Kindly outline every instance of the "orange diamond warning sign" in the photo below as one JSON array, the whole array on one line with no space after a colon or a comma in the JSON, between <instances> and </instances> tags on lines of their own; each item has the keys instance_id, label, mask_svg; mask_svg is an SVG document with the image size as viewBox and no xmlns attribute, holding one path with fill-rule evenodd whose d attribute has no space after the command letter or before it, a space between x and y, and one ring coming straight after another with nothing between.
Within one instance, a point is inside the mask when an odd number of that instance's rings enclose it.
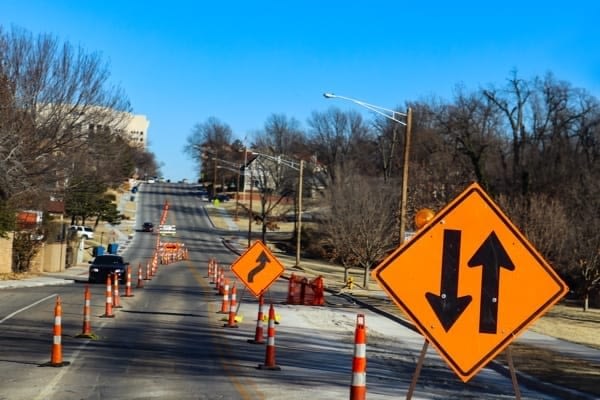
<instances>
[{"instance_id":1,"label":"orange diamond warning sign","mask_svg":"<svg viewBox=\"0 0 600 400\"><path fill-rule=\"evenodd\" d=\"M234 273L257 298L284 272L284 267L261 241L256 241L232 264L231 269Z\"/></svg>"},{"instance_id":2,"label":"orange diamond warning sign","mask_svg":"<svg viewBox=\"0 0 600 400\"><path fill-rule=\"evenodd\" d=\"M472 184L433 218L416 236L385 259L373 272L373 277L394 301L411 319L421 333L425 336L462 380L467 381L489 362L531 324L567 293L568 287L535 249L478 185Z\"/></svg>"}]
</instances>

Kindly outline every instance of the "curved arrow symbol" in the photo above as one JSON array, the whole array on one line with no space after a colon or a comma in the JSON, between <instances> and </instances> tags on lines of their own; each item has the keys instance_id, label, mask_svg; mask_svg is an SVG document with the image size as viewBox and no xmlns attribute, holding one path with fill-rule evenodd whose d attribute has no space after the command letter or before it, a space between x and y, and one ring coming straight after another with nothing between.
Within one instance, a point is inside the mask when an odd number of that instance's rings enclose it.
<instances>
[{"instance_id":1,"label":"curved arrow symbol","mask_svg":"<svg viewBox=\"0 0 600 400\"><path fill-rule=\"evenodd\" d=\"M269 262L269 258L268 257L263 250L261 252L257 259L258 265L251 270L248 274L247 280L249 283L253 283L254 277L257 274L265 268L267 263Z\"/></svg>"},{"instance_id":2,"label":"curved arrow symbol","mask_svg":"<svg viewBox=\"0 0 600 400\"><path fill-rule=\"evenodd\" d=\"M475 267L482 266L482 278L481 295L480 314L479 333L497 333L497 319L499 299L499 289L500 267L513 271L515 267L494 231L492 232L471 258L468 263L468 267Z\"/></svg>"},{"instance_id":3,"label":"curved arrow symbol","mask_svg":"<svg viewBox=\"0 0 600 400\"><path fill-rule=\"evenodd\" d=\"M441 282L440 295L432 293L426 293L425 295L430 305L446 331L450 329L472 300L470 295L458 297L459 262L460 256L461 231L455 230L444 230L444 235L442 261Z\"/></svg>"}]
</instances>

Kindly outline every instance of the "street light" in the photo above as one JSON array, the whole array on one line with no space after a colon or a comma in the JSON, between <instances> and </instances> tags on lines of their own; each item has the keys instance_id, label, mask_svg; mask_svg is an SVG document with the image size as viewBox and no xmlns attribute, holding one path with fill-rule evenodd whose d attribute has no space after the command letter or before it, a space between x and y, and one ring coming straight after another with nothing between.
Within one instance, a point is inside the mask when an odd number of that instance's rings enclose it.
<instances>
[{"instance_id":1,"label":"street light","mask_svg":"<svg viewBox=\"0 0 600 400\"><path fill-rule=\"evenodd\" d=\"M295 267L299 267L300 265L301 236L302 218L302 204L303 178L304 160L299 160L298 166L292 161L284 159L280 156L276 157L270 155L254 152L252 154L264 157L279 164L282 164L299 172L298 190L298 208L296 226L296 254Z\"/></svg>"},{"instance_id":2,"label":"street light","mask_svg":"<svg viewBox=\"0 0 600 400\"><path fill-rule=\"evenodd\" d=\"M368 109L389 119L405 127L406 129L403 156L403 173L401 193L400 204L400 225L399 229L400 239L400 244L404 243L406 226L407 197L408 183L409 153L410 147L412 124L412 111L410 106L405 114L394 110L381 107L352 98L333 94L334 93L324 93L323 96L328 99L335 98L346 100ZM396 115L403 117L405 121L396 118Z\"/></svg>"}]
</instances>

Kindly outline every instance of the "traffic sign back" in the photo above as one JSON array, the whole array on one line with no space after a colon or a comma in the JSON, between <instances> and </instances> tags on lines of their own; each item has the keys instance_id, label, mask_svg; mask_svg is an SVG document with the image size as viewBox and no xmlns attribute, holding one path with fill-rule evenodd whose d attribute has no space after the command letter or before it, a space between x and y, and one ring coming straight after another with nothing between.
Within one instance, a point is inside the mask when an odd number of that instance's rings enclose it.
<instances>
[{"instance_id":1,"label":"traffic sign back","mask_svg":"<svg viewBox=\"0 0 600 400\"><path fill-rule=\"evenodd\" d=\"M256 241L232 264L231 269L234 273L257 298L284 272L284 267L264 244L260 241Z\"/></svg>"},{"instance_id":2,"label":"traffic sign back","mask_svg":"<svg viewBox=\"0 0 600 400\"><path fill-rule=\"evenodd\" d=\"M535 249L477 184L472 184L433 218L416 236L385 259L373 272L373 276L392 299L411 319L419 330L433 345L462 380L467 381L489 362L531 324L567 293L568 287Z\"/></svg>"}]
</instances>

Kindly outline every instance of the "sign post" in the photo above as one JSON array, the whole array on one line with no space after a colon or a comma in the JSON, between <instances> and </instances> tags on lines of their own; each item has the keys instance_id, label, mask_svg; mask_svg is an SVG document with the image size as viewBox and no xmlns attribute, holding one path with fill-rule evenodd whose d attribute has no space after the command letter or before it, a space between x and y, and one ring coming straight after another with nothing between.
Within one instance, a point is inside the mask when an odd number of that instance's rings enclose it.
<instances>
[{"instance_id":1,"label":"sign post","mask_svg":"<svg viewBox=\"0 0 600 400\"><path fill-rule=\"evenodd\" d=\"M407 243L396 250L373 271L373 277L398 306L406 313L428 342L432 344L455 373L465 382L472 377L568 292L568 287L550 266L488 196L478 184L472 184L441 211Z\"/></svg>"}]
</instances>

